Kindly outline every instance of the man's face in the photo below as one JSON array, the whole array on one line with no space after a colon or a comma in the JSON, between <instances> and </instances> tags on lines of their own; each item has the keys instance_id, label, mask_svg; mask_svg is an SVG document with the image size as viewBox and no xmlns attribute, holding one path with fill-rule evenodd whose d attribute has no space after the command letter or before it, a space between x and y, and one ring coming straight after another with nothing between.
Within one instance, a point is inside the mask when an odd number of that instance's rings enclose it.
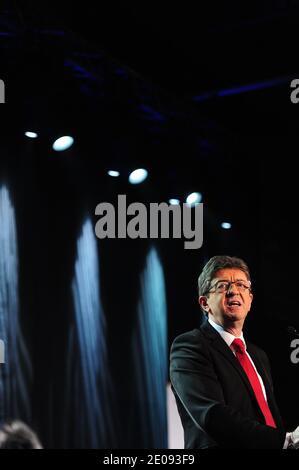
<instances>
[{"instance_id":1,"label":"man's face","mask_svg":"<svg viewBox=\"0 0 299 470\"><path fill-rule=\"evenodd\" d=\"M201 296L199 299L199 303L204 307L205 311L215 319L217 323L223 324L229 322L244 321L250 309L253 296L249 289L243 289L237 286L248 285L250 284L244 272L235 268L227 268L217 271L211 283L210 292L205 296ZM230 285L228 291L222 290L226 281L237 282Z\"/></svg>"}]
</instances>

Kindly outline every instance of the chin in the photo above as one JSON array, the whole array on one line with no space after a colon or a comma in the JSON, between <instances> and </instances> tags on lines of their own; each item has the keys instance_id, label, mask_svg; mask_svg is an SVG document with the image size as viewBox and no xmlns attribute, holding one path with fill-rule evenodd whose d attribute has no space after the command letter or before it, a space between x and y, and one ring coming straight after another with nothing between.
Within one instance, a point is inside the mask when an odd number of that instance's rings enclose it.
<instances>
[{"instance_id":1,"label":"chin","mask_svg":"<svg viewBox=\"0 0 299 470\"><path fill-rule=\"evenodd\" d=\"M225 317L233 321L240 321L245 319L246 317L247 316L240 312L236 312L229 311L225 312Z\"/></svg>"}]
</instances>

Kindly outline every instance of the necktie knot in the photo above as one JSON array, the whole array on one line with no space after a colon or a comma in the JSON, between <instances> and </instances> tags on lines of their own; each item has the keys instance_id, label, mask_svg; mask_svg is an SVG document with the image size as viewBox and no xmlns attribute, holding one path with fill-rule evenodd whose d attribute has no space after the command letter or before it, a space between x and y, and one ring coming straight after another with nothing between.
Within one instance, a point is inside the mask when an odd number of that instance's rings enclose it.
<instances>
[{"instance_id":1,"label":"necktie knot","mask_svg":"<svg viewBox=\"0 0 299 470\"><path fill-rule=\"evenodd\" d=\"M232 342L233 349L234 347L235 352L241 353L245 353L245 345L243 341L241 339L237 338Z\"/></svg>"}]
</instances>

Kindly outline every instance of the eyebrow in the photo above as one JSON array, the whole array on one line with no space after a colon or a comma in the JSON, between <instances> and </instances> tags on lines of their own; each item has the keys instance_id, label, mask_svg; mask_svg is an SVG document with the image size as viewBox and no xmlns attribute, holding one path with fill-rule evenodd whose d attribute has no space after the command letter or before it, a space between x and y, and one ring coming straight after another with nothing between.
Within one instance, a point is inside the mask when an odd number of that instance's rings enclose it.
<instances>
[{"instance_id":1,"label":"eyebrow","mask_svg":"<svg viewBox=\"0 0 299 470\"><path fill-rule=\"evenodd\" d=\"M245 281L250 283L251 282L247 279L236 279L235 281L231 281L228 279L219 279L215 282L224 282L222 281L230 282Z\"/></svg>"}]
</instances>

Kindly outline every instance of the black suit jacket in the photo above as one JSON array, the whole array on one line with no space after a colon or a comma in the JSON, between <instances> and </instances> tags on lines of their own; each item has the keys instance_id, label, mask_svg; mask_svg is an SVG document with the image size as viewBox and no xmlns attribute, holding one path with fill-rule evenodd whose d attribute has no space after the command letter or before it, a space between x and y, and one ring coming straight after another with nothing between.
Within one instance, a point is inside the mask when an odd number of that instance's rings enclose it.
<instances>
[{"instance_id":1,"label":"black suit jacket","mask_svg":"<svg viewBox=\"0 0 299 470\"><path fill-rule=\"evenodd\" d=\"M268 359L264 351L246 341L247 349L264 383L269 406L277 426L276 429L265 425L264 418L256 400L253 390L243 369L235 356L217 331L205 320L200 328L181 335L175 339L171 348L170 359L170 377L185 435L185 448L193 449L198 448L263 448L282 449L285 438L285 432L279 411L275 401L269 363Z\"/></svg>"}]
</instances>

